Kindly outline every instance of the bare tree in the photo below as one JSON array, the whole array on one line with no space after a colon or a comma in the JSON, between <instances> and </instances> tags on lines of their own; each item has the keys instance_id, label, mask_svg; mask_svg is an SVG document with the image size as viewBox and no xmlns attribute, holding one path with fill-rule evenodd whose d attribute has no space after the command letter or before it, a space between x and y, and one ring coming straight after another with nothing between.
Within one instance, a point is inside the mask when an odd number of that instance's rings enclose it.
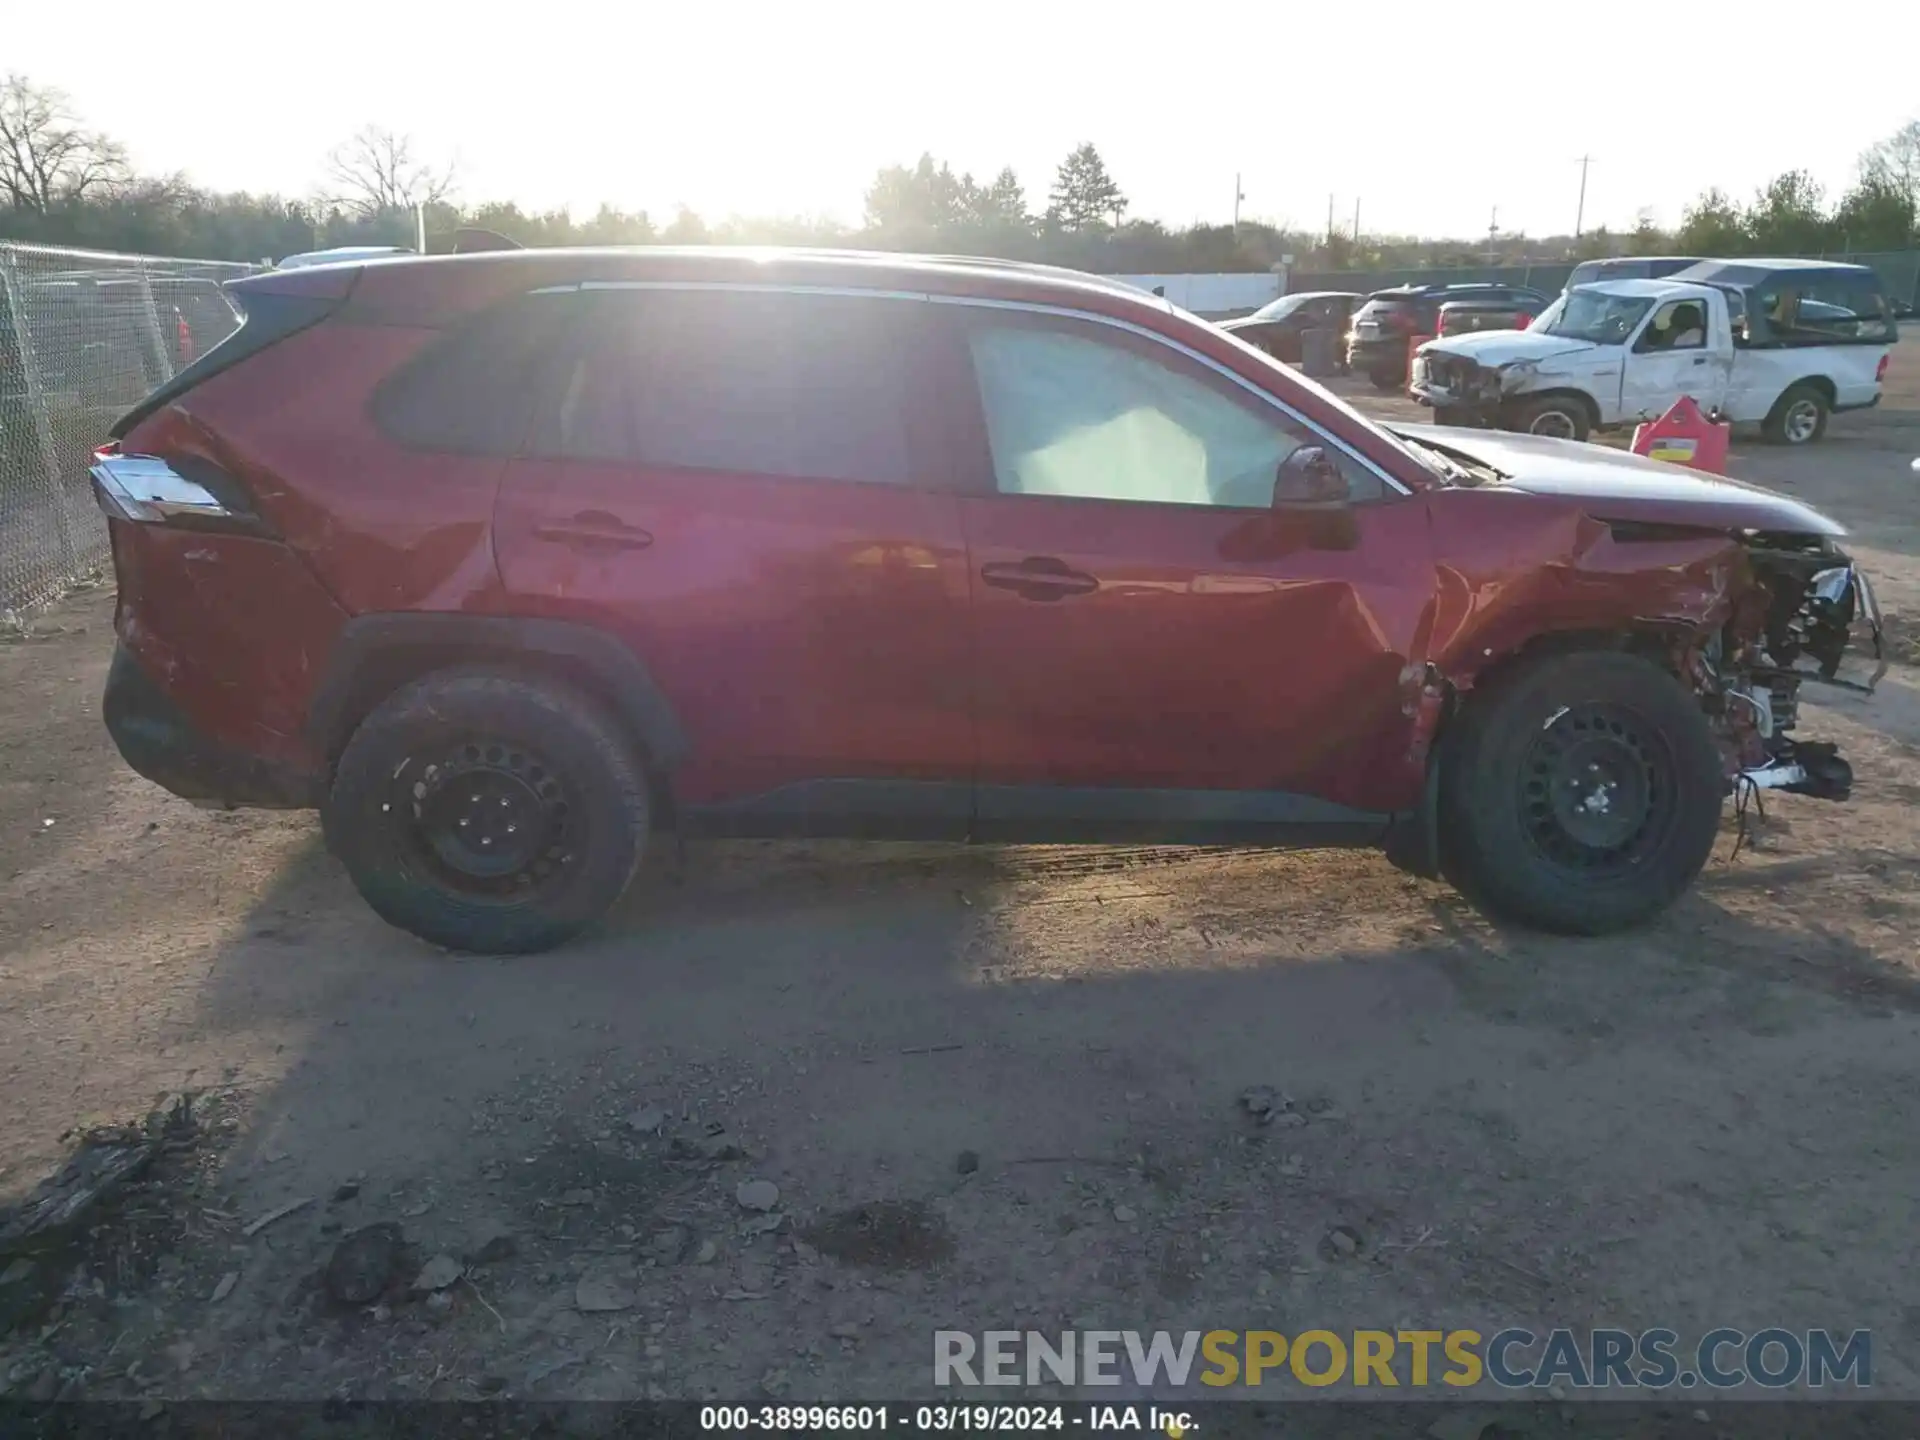
<instances>
[{"instance_id":1,"label":"bare tree","mask_svg":"<svg viewBox=\"0 0 1920 1440\"><path fill-rule=\"evenodd\" d=\"M1907 196L1915 206L1920 207L1920 119L1913 119L1866 151L1859 162L1862 179Z\"/></svg>"},{"instance_id":2,"label":"bare tree","mask_svg":"<svg viewBox=\"0 0 1920 1440\"><path fill-rule=\"evenodd\" d=\"M58 206L112 190L126 181L130 173L124 149L116 142L81 126L62 91L32 84L25 76L15 73L0 81L0 191L13 207L44 214Z\"/></svg>"},{"instance_id":3,"label":"bare tree","mask_svg":"<svg viewBox=\"0 0 1920 1440\"><path fill-rule=\"evenodd\" d=\"M437 169L414 157L411 138L376 126L367 126L329 154L327 175L331 188L325 200L367 219L397 210L410 210L419 204L433 205L445 201L453 188L454 168L451 163Z\"/></svg>"}]
</instances>

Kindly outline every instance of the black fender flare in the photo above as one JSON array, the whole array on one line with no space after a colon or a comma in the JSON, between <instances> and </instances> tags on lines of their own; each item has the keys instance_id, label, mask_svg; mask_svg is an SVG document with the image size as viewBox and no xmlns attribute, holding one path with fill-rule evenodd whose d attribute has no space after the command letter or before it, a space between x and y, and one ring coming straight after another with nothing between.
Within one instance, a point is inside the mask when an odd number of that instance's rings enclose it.
<instances>
[{"instance_id":1,"label":"black fender flare","mask_svg":"<svg viewBox=\"0 0 1920 1440\"><path fill-rule=\"evenodd\" d=\"M688 753L689 741L672 706L643 661L618 639L591 626L556 619L447 613L376 613L351 618L338 635L309 706L306 737L330 767L364 715L400 685L425 674L454 665L489 662L518 663L582 686L604 700L645 749L647 762L669 774Z\"/></svg>"}]
</instances>

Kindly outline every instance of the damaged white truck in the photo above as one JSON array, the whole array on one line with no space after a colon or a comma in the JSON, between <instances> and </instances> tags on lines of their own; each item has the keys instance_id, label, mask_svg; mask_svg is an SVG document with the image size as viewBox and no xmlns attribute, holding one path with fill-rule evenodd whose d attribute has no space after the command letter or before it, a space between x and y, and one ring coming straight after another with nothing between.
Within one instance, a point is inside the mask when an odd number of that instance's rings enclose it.
<instances>
[{"instance_id":1,"label":"damaged white truck","mask_svg":"<svg viewBox=\"0 0 1920 1440\"><path fill-rule=\"evenodd\" d=\"M1801 445L1822 437L1830 414L1878 405L1897 326L1883 284L1869 267L1796 260L1712 261L1659 280L1621 280L1576 286L1563 294L1524 331L1490 331L1430 341L1416 352L1409 388L1413 399L1432 408L1439 424L1506 429L1556 438L1584 440L1593 432L1655 420L1685 395L1703 411L1734 423L1757 423L1776 444Z\"/></svg>"}]
</instances>

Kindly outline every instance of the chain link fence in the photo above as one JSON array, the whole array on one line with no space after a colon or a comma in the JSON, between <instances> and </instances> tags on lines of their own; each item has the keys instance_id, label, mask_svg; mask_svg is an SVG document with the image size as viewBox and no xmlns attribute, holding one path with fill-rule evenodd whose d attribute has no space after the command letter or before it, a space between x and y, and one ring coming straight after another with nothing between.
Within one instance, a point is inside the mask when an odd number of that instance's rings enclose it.
<instances>
[{"instance_id":1,"label":"chain link fence","mask_svg":"<svg viewBox=\"0 0 1920 1440\"><path fill-rule=\"evenodd\" d=\"M1328 290L1364 293L1405 284L1491 283L1521 285L1555 295L1564 287L1573 267L1573 261L1495 266L1443 267L1362 270L1295 270L1287 277L1288 292ZM1877 270L1891 297L1912 304L1920 303L1920 251L1895 252L1844 252L1811 257L1842 263L1866 265Z\"/></svg>"},{"instance_id":2,"label":"chain link fence","mask_svg":"<svg viewBox=\"0 0 1920 1440\"><path fill-rule=\"evenodd\" d=\"M0 619L28 613L107 561L106 525L91 500L88 471L91 454L115 419L186 364L231 334L241 317L221 285L255 269L249 265L93 252L0 243Z\"/></svg>"}]
</instances>

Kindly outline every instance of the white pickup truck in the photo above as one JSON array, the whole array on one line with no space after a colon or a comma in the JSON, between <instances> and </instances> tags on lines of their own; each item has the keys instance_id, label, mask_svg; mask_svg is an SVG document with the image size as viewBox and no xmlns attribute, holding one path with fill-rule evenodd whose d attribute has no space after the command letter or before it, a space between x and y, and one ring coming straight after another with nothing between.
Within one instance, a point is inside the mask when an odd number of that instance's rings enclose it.
<instances>
[{"instance_id":1,"label":"white pickup truck","mask_svg":"<svg viewBox=\"0 0 1920 1440\"><path fill-rule=\"evenodd\" d=\"M1805 444L1823 435L1829 413L1877 405L1896 329L1883 289L1872 270L1823 262L1706 261L1671 278L1602 282L1570 288L1524 331L1489 331L1430 341L1416 352L1409 392L1444 424L1492 426L1559 438L1584 439L1593 431L1656 419L1684 395L1724 420L1759 423L1776 443Z\"/></svg>"}]
</instances>

